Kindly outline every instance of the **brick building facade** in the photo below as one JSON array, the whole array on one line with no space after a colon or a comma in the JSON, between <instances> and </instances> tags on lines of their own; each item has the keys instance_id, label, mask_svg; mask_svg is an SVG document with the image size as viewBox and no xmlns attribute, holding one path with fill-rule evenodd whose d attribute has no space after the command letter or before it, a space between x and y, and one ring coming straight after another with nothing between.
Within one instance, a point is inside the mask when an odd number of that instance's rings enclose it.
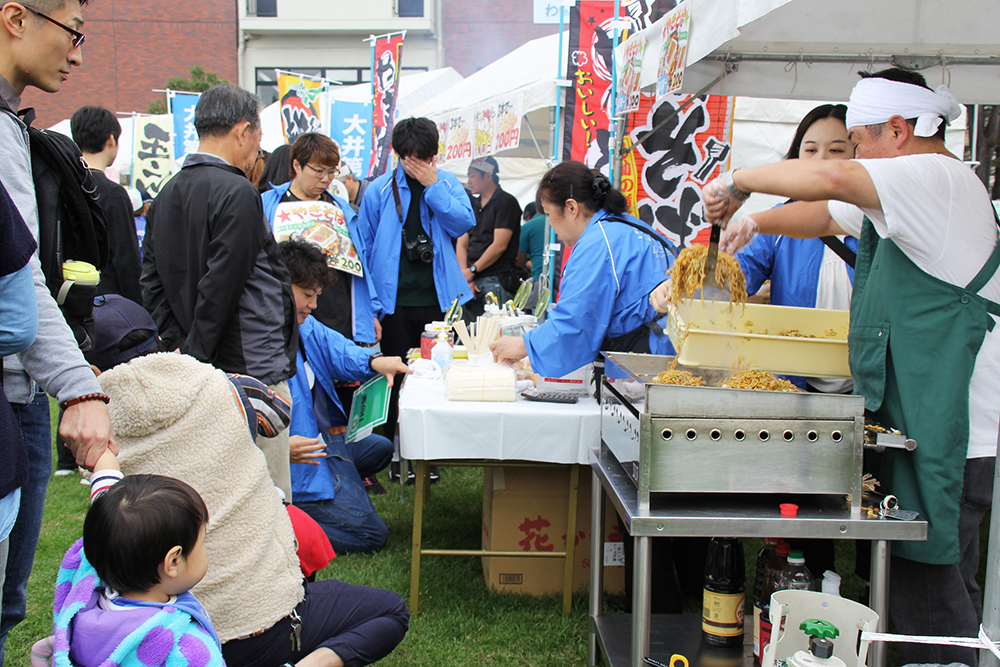
<instances>
[{"instance_id":1,"label":"brick building facade","mask_svg":"<svg viewBox=\"0 0 1000 667\"><path fill-rule=\"evenodd\" d=\"M235 0L92 0L83 9L87 39L83 46L83 66L74 69L58 94L52 96L31 87L25 91L23 106L33 106L37 110L39 127L48 127L71 115L81 105L100 105L117 112L146 111L148 104L162 95L151 90L164 87L166 80L173 76L189 77L189 69L197 64L231 82L237 81L237 9Z\"/></svg>"},{"instance_id":2,"label":"brick building facade","mask_svg":"<svg viewBox=\"0 0 1000 667\"><path fill-rule=\"evenodd\" d=\"M558 25L537 25L533 23L533 0L513 0L504 2L493 0L443 0L444 38L445 65L452 67L466 77L514 50L528 41L558 32Z\"/></svg>"}]
</instances>

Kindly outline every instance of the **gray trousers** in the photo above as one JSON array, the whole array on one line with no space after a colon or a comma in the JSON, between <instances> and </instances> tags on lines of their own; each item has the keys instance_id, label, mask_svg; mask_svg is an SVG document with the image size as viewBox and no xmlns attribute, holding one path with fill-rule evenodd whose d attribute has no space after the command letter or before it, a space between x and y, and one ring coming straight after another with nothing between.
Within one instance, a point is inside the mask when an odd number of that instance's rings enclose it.
<instances>
[{"instance_id":1,"label":"gray trousers","mask_svg":"<svg viewBox=\"0 0 1000 667\"><path fill-rule=\"evenodd\" d=\"M982 619L983 605L982 591L975 578L979 568L980 541L979 530L982 519L991 506L995 465L995 458L968 459L965 469L963 491L960 503L959 538L961 561L947 566L922 563L895 556L891 557L888 604L890 618L897 634L936 636L976 637ZM899 643L899 664L918 663L937 663L942 665L957 662L972 666L979 664L976 649L947 646Z\"/></svg>"}]
</instances>

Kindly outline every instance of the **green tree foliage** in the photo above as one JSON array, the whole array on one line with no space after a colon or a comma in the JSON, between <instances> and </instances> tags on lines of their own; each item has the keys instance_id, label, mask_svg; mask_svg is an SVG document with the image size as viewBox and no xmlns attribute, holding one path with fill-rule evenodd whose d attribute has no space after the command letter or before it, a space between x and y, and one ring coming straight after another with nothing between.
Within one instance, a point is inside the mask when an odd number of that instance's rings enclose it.
<instances>
[{"instance_id":1,"label":"green tree foliage","mask_svg":"<svg viewBox=\"0 0 1000 667\"><path fill-rule=\"evenodd\" d=\"M220 79L215 72L206 72L202 66L192 66L190 70L190 78L186 79L179 76L171 77L166 81L165 88L170 90L179 91L203 92L215 85L229 82L224 79ZM165 99L159 99L149 104L147 113L154 114L164 114L168 112Z\"/></svg>"}]
</instances>

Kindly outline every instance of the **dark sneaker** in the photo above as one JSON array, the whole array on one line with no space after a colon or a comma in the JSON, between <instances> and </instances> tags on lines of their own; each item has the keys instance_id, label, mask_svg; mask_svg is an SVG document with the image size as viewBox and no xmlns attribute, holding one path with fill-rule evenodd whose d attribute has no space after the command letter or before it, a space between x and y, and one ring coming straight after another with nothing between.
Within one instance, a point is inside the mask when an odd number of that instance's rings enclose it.
<instances>
[{"instance_id":1,"label":"dark sneaker","mask_svg":"<svg viewBox=\"0 0 1000 667\"><path fill-rule=\"evenodd\" d=\"M429 475L429 479L431 484L435 484L441 481L440 469L439 466L430 466Z\"/></svg>"},{"instance_id":2,"label":"dark sneaker","mask_svg":"<svg viewBox=\"0 0 1000 667\"><path fill-rule=\"evenodd\" d=\"M363 484L366 490L369 495L386 495L386 490L377 479L375 476L372 476L363 478Z\"/></svg>"}]
</instances>

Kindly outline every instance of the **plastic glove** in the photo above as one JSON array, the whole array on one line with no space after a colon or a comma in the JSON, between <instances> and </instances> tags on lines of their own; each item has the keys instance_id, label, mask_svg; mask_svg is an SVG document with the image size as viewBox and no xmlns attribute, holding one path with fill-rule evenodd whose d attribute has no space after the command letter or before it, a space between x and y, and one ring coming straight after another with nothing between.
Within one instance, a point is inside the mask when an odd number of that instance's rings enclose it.
<instances>
[{"instance_id":1,"label":"plastic glove","mask_svg":"<svg viewBox=\"0 0 1000 667\"><path fill-rule=\"evenodd\" d=\"M670 277L653 290L649 297L650 305L659 313L667 313L670 302L672 291L672 283Z\"/></svg>"},{"instance_id":2,"label":"plastic glove","mask_svg":"<svg viewBox=\"0 0 1000 667\"><path fill-rule=\"evenodd\" d=\"M749 216L740 216L730 221L724 228L720 237L719 247L720 251L733 255L738 251L749 244L759 233L759 227L755 220Z\"/></svg>"},{"instance_id":3,"label":"plastic glove","mask_svg":"<svg viewBox=\"0 0 1000 667\"><path fill-rule=\"evenodd\" d=\"M720 175L708 183L702 190L702 199L705 216L708 221L725 228L731 218L743 203L735 198L726 186L724 177Z\"/></svg>"}]
</instances>

